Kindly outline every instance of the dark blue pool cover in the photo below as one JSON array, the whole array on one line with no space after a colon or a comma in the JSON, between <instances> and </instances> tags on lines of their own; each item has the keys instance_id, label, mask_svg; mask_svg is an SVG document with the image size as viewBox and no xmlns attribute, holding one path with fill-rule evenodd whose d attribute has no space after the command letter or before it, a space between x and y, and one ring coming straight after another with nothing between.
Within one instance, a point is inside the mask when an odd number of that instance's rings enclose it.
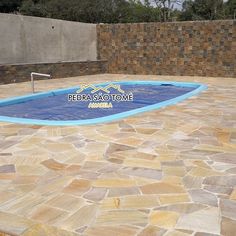
<instances>
[{"instance_id":1,"label":"dark blue pool cover","mask_svg":"<svg viewBox=\"0 0 236 236\"><path fill-rule=\"evenodd\" d=\"M48 97L44 97L5 106L0 106L0 116L4 116L30 119L63 121L72 120L83 120L103 117L136 109L171 99L172 99L190 92L196 89L196 87L175 86L171 84L156 85L150 84L127 84L121 85L121 89L125 91L125 93L133 93L133 101L118 102L114 101L112 102L113 108L103 108L89 109L88 107L89 101L80 101L74 102L68 101L68 93ZM91 89L87 89L82 93L87 94L91 94ZM111 88L110 93L120 93L112 89ZM69 93L76 93L76 89Z\"/></svg>"}]
</instances>

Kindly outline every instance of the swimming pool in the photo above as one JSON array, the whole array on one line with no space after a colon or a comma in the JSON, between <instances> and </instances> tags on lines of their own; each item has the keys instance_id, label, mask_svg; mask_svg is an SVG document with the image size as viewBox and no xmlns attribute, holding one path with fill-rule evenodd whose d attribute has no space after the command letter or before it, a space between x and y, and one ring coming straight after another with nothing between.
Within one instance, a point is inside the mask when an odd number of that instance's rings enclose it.
<instances>
[{"instance_id":1,"label":"swimming pool","mask_svg":"<svg viewBox=\"0 0 236 236\"><path fill-rule=\"evenodd\" d=\"M93 93L90 88L86 88L82 93L77 93L81 86L71 88L55 90L47 92L18 97L2 100L0 102L0 121L26 124L43 125L63 125L80 125L93 124L111 121L124 118L135 114L160 108L174 104L197 94L206 89L205 85L197 83L167 82L162 81L127 81L123 82L112 82L112 84L120 87L122 91L117 91L116 87L111 87L109 91L98 91ZM98 108L94 109L88 108L89 104L94 103L94 95L91 101L91 94L96 95L105 95L107 99L103 101L112 105L110 108ZM85 98L87 97L87 100L72 101L68 100L70 95L73 95ZM117 99L121 97L122 94L132 94L133 99L124 101ZM96 87L104 88L111 83L100 83L102 84L93 85Z\"/></svg>"}]
</instances>

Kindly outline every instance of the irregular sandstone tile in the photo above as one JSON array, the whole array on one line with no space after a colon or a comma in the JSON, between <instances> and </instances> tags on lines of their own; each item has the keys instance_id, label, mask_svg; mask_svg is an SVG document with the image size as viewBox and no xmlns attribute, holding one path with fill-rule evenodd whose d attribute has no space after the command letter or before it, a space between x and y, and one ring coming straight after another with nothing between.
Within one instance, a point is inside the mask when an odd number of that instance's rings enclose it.
<instances>
[{"instance_id":1,"label":"irregular sandstone tile","mask_svg":"<svg viewBox=\"0 0 236 236\"><path fill-rule=\"evenodd\" d=\"M215 156L210 156L210 159L216 162L221 162L225 163L236 164L236 160L235 155L234 153L220 153L222 154L213 155Z\"/></svg>"},{"instance_id":2,"label":"irregular sandstone tile","mask_svg":"<svg viewBox=\"0 0 236 236\"><path fill-rule=\"evenodd\" d=\"M208 152L192 149L194 150L181 152L180 157L181 159L186 160L190 159L191 160L207 160L205 161L209 160L208 156L211 154L215 154L215 152Z\"/></svg>"},{"instance_id":3,"label":"irregular sandstone tile","mask_svg":"<svg viewBox=\"0 0 236 236\"><path fill-rule=\"evenodd\" d=\"M226 173L232 174L236 175L236 167L232 168L231 168L227 170L226 169Z\"/></svg>"},{"instance_id":4,"label":"irregular sandstone tile","mask_svg":"<svg viewBox=\"0 0 236 236\"><path fill-rule=\"evenodd\" d=\"M72 149L73 151L74 147L72 144L64 143L47 143L46 145L45 143L43 147L48 150L52 152L62 152L67 151Z\"/></svg>"},{"instance_id":5,"label":"irregular sandstone tile","mask_svg":"<svg viewBox=\"0 0 236 236\"><path fill-rule=\"evenodd\" d=\"M175 212L167 211L153 211L150 216L150 218L149 220L151 225L157 225L159 227L167 229L171 229L174 228L176 224L179 217L179 214Z\"/></svg>"},{"instance_id":6,"label":"irregular sandstone tile","mask_svg":"<svg viewBox=\"0 0 236 236\"><path fill-rule=\"evenodd\" d=\"M227 187L232 187L236 186L236 176L214 176L210 177L207 177L203 182L203 184L210 185L222 186Z\"/></svg>"},{"instance_id":7,"label":"irregular sandstone tile","mask_svg":"<svg viewBox=\"0 0 236 236\"><path fill-rule=\"evenodd\" d=\"M41 165L17 165L16 168L16 172L20 175L42 175L48 171L48 169Z\"/></svg>"},{"instance_id":8,"label":"irregular sandstone tile","mask_svg":"<svg viewBox=\"0 0 236 236\"><path fill-rule=\"evenodd\" d=\"M219 209L217 208L212 207L210 208L201 210L185 215L181 216L176 226L176 229L182 229L191 230L199 232L203 232L216 234L220 234L220 218Z\"/></svg>"},{"instance_id":9,"label":"irregular sandstone tile","mask_svg":"<svg viewBox=\"0 0 236 236\"><path fill-rule=\"evenodd\" d=\"M201 232L198 232L193 235L195 236L220 236L217 234L205 233Z\"/></svg>"},{"instance_id":10,"label":"irregular sandstone tile","mask_svg":"<svg viewBox=\"0 0 236 236\"><path fill-rule=\"evenodd\" d=\"M140 211L136 210L116 210L114 211L103 211L97 218L96 223L100 225L109 225L128 224L142 224L147 223L148 217L148 215Z\"/></svg>"},{"instance_id":11,"label":"irregular sandstone tile","mask_svg":"<svg viewBox=\"0 0 236 236\"><path fill-rule=\"evenodd\" d=\"M120 169L122 167L120 165L116 164L112 164L108 165L104 167L97 171L100 173L107 173L114 172Z\"/></svg>"},{"instance_id":12,"label":"irregular sandstone tile","mask_svg":"<svg viewBox=\"0 0 236 236\"><path fill-rule=\"evenodd\" d=\"M139 133L147 135L151 135L155 133L155 132L159 130L155 128L156 129L150 128L136 128L136 131Z\"/></svg>"},{"instance_id":13,"label":"irregular sandstone tile","mask_svg":"<svg viewBox=\"0 0 236 236\"><path fill-rule=\"evenodd\" d=\"M68 214L66 211L61 210L51 207L45 205L41 205L40 207L31 212L30 217L31 219L44 223L51 224L55 224L58 222L59 222L65 218Z\"/></svg>"},{"instance_id":14,"label":"irregular sandstone tile","mask_svg":"<svg viewBox=\"0 0 236 236\"><path fill-rule=\"evenodd\" d=\"M8 202L8 201L13 199L17 197L17 194L13 192L9 191L1 191L0 194L0 205L3 205L3 203Z\"/></svg>"},{"instance_id":15,"label":"irregular sandstone tile","mask_svg":"<svg viewBox=\"0 0 236 236\"><path fill-rule=\"evenodd\" d=\"M79 165L72 165L68 166L65 170L67 175L77 175L79 172L81 168L81 166Z\"/></svg>"},{"instance_id":16,"label":"irregular sandstone tile","mask_svg":"<svg viewBox=\"0 0 236 236\"><path fill-rule=\"evenodd\" d=\"M65 220L61 225L62 228L64 229L71 230L75 230L81 227L86 226L87 226L93 221L97 211L97 206L95 205L88 205L90 206L85 206L81 208L75 213Z\"/></svg>"},{"instance_id":17,"label":"irregular sandstone tile","mask_svg":"<svg viewBox=\"0 0 236 236\"><path fill-rule=\"evenodd\" d=\"M23 233L22 236L36 236L34 235L41 236L46 236L44 235L51 236L59 235L62 236L79 236L79 234L63 230L60 229L55 227L44 224L36 224L30 228Z\"/></svg>"},{"instance_id":18,"label":"irregular sandstone tile","mask_svg":"<svg viewBox=\"0 0 236 236\"><path fill-rule=\"evenodd\" d=\"M236 220L236 201L229 200L225 199L221 199L220 202L220 207L222 216L230 218Z\"/></svg>"},{"instance_id":19,"label":"irregular sandstone tile","mask_svg":"<svg viewBox=\"0 0 236 236\"><path fill-rule=\"evenodd\" d=\"M169 166L172 167L183 167L184 165L184 164L183 160L178 160L174 161L162 161L161 164L163 167Z\"/></svg>"},{"instance_id":20,"label":"irregular sandstone tile","mask_svg":"<svg viewBox=\"0 0 236 236\"><path fill-rule=\"evenodd\" d=\"M210 163L212 168L213 168L218 171L224 172L228 172L226 171L230 169L234 166L231 164L217 162L213 162L213 164Z\"/></svg>"},{"instance_id":21,"label":"irregular sandstone tile","mask_svg":"<svg viewBox=\"0 0 236 236\"><path fill-rule=\"evenodd\" d=\"M200 177L216 176L219 176L223 174L220 172L216 172L218 171L211 170L207 168L198 167L194 167L189 173L189 175Z\"/></svg>"},{"instance_id":22,"label":"irregular sandstone tile","mask_svg":"<svg viewBox=\"0 0 236 236\"><path fill-rule=\"evenodd\" d=\"M218 204L218 203L217 199L215 195L201 189L192 189L194 190L190 190L189 193L194 203L195 202L205 204L212 206L217 206Z\"/></svg>"},{"instance_id":23,"label":"irregular sandstone tile","mask_svg":"<svg viewBox=\"0 0 236 236\"><path fill-rule=\"evenodd\" d=\"M107 162L100 162L90 161L86 161L83 166L82 169L84 170L88 169L86 170L92 171L96 171L108 165Z\"/></svg>"},{"instance_id":24,"label":"irregular sandstone tile","mask_svg":"<svg viewBox=\"0 0 236 236\"><path fill-rule=\"evenodd\" d=\"M12 182L12 183L17 185L20 184L18 185L27 184L32 184L36 183L36 182L39 178L39 176L29 175L31 176L17 176Z\"/></svg>"},{"instance_id":25,"label":"irregular sandstone tile","mask_svg":"<svg viewBox=\"0 0 236 236\"><path fill-rule=\"evenodd\" d=\"M209 145L201 144L195 147L196 150L211 151L223 153L224 152L229 153L227 152L232 153L236 152L235 151L234 148L233 148L229 146L219 146Z\"/></svg>"},{"instance_id":26,"label":"irregular sandstone tile","mask_svg":"<svg viewBox=\"0 0 236 236\"><path fill-rule=\"evenodd\" d=\"M68 186L64 188L63 192L65 193L77 195L81 195L89 190L91 185L90 181L83 179L76 179L72 181Z\"/></svg>"},{"instance_id":27,"label":"irregular sandstone tile","mask_svg":"<svg viewBox=\"0 0 236 236\"><path fill-rule=\"evenodd\" d=\"M178 193L185 193L185 191L183 187L177 185L161 182L159 183L155 183L142 186L140 188L143 194L161 194Z\"/></svg>"},{"instance_id":28,"label":"irregular sandstone tile","mask_svg":"<svg viewBox=\"0 0 236 236\"><path fill-rule=\"evenodd\" d=\"M181 177L173 176L164 176L162 180L163 182L172 184L181 185L182 185L182 178Z\"/></svg>"},{"instance_id":29,"label":"irregular sandstone tile","mask_svg":"<svg viewBox=\"0 0 236 236\"><path fill-rule=\"evenodd\" d=\"M146 168L130 167L125 167L120 170L121 173L133 176L137 176L141 177L154 179L159 180L162 178L162 171L151 169Z\"/></svg>"},{"instance_id":30,"label":"irregular sandstone tile","mask_svg":"<svg viewBox=\"0 0 236 236\"><path fill-rule=\"evenodd\" d=\"M229 195L232 191L232 188L228 187L221 186L209 185L205 185L204 188L206 190L213 193L221 194L225 194Z\"/></svg>"},{"instance_id":31,"label":"irregular sandstone tile","mask_svg":"<svg viewBox=\"0 0 236 236\"><path fill-rule=\"evenodd\" d=\"M139 195L140 193L139 189L136 187L129 187L125 188L110 188L109 190L108 197L116 197L128 195Z\"/></svg>"},{"instance_id":32,"label":"irregular sandstone tile","mask_svg":"<svg viewBox=\"0 0 236 236\"><path fill-rule=\"evenodd\" d=\"M70 211L72 211L81 207L85 204L85 203L84 199L71 196L72 195L63 194L58 196L57 196L46 202L45 204L49 205L53 207L59 208L63 210Z\"/></svg>"},{"instance_id":33,"label":"irregular sandstone tile","mask_svg":"<svg viewBox=\"0 0 236 236\"><path fill-rule=\"evenodd\" d=\"M236 220L234 220L224 217L222 217L221 226L221 235L224 236L231 236L235 235L236 229Z\"/></svg>"},{"instance_id":34,"label":"irregular sandstone tile","mask_svg":"<svg viewBox=\"0 0 236 236\"><path fill-rule=\"evenodd\" d=\"M190 199L188 195L186 194L180 194L176 195L170 194L172 195L163 195L159 196L159 198L161 205L171 204L176 203L186 202L190 202Z\"/></svg>"},{"instance_id":35,"label":"irregular sandstone tile","mask_svg":"<svg viewBox=\"0 0 236 236\"><path fill-rule=\"evenodd\" d=\"M8 149L8 148L13 146L19 143L18 141L14 141L9 140L5 141L1 141L0 148L2 150ZM17 135L16 133L15 135Z\"/></svg>"},{"instance_id":36,"label":"irregular sandstone tile","mask_svg":"<svg viewBox=\"0 0 236 236\"><path fill-rule=\"evenodd\" d=\"M64 170L67 166L68 165L64 164L58 162L53 159L48 159L50 160L42 161L44 162L40 163L49 169L56 170L56 171L59 170Z\"/></svg>"},{"instance_id":37,"label":"irregular sandstone tile","mask_svg":"<svg viewBox=\"0 0 236 236\"><path fill-rule=\"evenodd\" d=\"M115 188L118 187L131 187L136 185L134 184L136 184L134 180L126 179L97 179L99 180L96 180L91 184L95 187L114 188L113 187Z\"/></svg>"},{"instance_id":38,"label":"irregular sandstone tile","mask_svg":"<svg viewBox=\"0 0 236 236\"><path fill-rule=\"evenodd\" d=\"M124 138L116 140L117 143L125 144L126 146L126 144L130 146L134 146L134 147L138 146L143 143L143 139L141 139L133 137L128 137L130 138Z\"/></svg>"},{"instance_id":39,"label":"irregular sandstone tile","mask_svg":"<svg viewBox=\"0 0 236 236\"><path fill-rule=\"evenodd\" d=\"M201 188L203 180L203 178L201 177L187 175L187 177L186 175L183 179L183 182L184 186L188 189L197 188Z\"/></svg>"},{"instance_id":40,"label":"irregular sandstone tile","mask_svg":"<svg viewBox=\"0 0 236 236\"><path fill-rule=\"evenodd\" d=\"M65 161L66 164L82 165L82 164L84 161L86 157L87 156L83 153L78 151L75 153L74 151L72 152L66 152L66 153L70 158Z\"/></svg>"},{"instance_id":41,"label":"irregular sandstone tile","mask_svg":"<svg viewBox=\"0 0 236 236\"><path fill-rule=\"evenodd\" d=\"M209 165L207 165L204 161L200 160L189 160L191 161L193 165L204 168L209 169L211 169Z\"/></svg>"},{"instance_id":42,"label":"irregular sandstone tile","mask_svg":"<svg viewBox=\"0 0 236 236\"><path fill-rule=\"evenodd\" d=\"M125 160L124 160L123 164L124 166L137 167L153 169L159 170L161 169L161 165L159 161L158 160L152 161L137 159L127 159Z\"/></svg>"},{"instance_id":43,"label":"irregular sandstone tile","mask_svg":"<svg viewBox=\"0 0 236 236\"><path fill-rule=\"evenodd\" d=\"M143 152L138 152L136 148L135 150L130 150L122 151L118 153L115 154L118 156L123 157L127 159L127 158L129 159L134 158L135 160L138 159L149 160L149 161L157 159L157 155L152 154Z\"/></svg>"},{"instance_id":44,"label":"irregular sandstone tile","mask_svg":"<svg viewBox=\"0 0 236 236\"><path fill-rule=\"evenodd\" d=\"M0 173L15 173L15 165L11 164L7 165L4 165L0 166Z\"/></svg>"},{"instance_id":45,"label":"irregular sandstone tile","mask_svg":"<svg viewBox=\"0 0 236 236\"><path fill-rule=\"evenodd\" d=\"M222 143L228 143L229 141L230 136L230 132L227 132L222 130L218 130L217 132L216 130L216 136L219 142Z\"/></svg>"},{"instance_id":46,"label":"irregular sandstone tile","mask_svg":"<svg viewBox=\"0 0 236 236\"><path fill-rule=\"evenodd\" d=\"M122 236L135 236L137 232L139 229L132 226L125 226L121 225L123 226L93 226L89 228L85 231L85 235L88 236L109 236L113 235Z\"/></svg>"},{"instance_id":47,"label":"irregular sandstone tile","mask_svg":"<svg viewBox=\"0 0 236 236\"><path fill-rule=\"evenodd\" d=\"M191 235L191 233L187 233L176 230L172 230L174 231L169 231L164 235L167 236L187 236Z\"/></svg>"},{"instance_id":48,"label":"irregular sandstone tile","mask_svg":"<svg viewBox=\"0 0 236 236\"><path fill-rule=\"evenodd\" d=\"M134 149L135 148L127 145L123 145L115 143L109 143L109 147L107 148L105 156L108 156L114 153L122 151Z\"/></svg>"},{"instance_id":49,"label":"irregular sandstone tile","mask_svg":"<svg viewBox=\"0 0 236 236\"><path fill-rule=\"evenodd\" d=\"M232 200L236 200L236 187L232 192L230 196L231 201Z\"/></svg>"},{"instance_id":50,"label":"irregular sandstone tile","mask_svg":"<svg viewBox=\"0 0 236 236\"><path fill-rule=\"evenodd\" d=\"M25 218L21 217L11 214L3 212L0 212L0 228L1 230L9 233L9 234L18 235L22 234L23 232L29 228L34 225L34 222Z\"/></svg>"},{"instance_id":51,"label":"irregular sandstone tile","mask_svg":"<svg viewBox=\"0 0 236 236\"><path fill-rule=\"evenodd\" d=\"M118 158L109 158L108 161L115 164L122 164L123 162L124 161Z\"/></svg>"},{"instance_id":52,"label":"irregular sandstone tile","mask_svg":"<svg viewBox=\"0 0 236 236\"><path fill-rule=\"evenodd\" d=\"M163 234L167 231L166 229L162 229L156 226L150 225L148 226L141 231L138 235L139 236L160 236L165 235Z\"/></svg>"},{"instance_id":53,"label":"irregular sandstone tile","mask_svg":"<svg viewBox=\"0 0 236 236\"><path fill-rule=\"evenodd\" d=\"M101 205L101 209L109 210L116 209L135 209L148 208L152 208L160 205L159 204L159 203L156 196L144 196L140 195L138 196L129 196L118 198L107 198L103 201Z\"/></svg>"},{"instance_id":54,"label":"irregular sandstone tile","mask_svg":"<svg viewBox=\"0 0 236 236\"><path fill-rule=\"evenodd\" d=\"M185 168L183 167L174 167L168 166L164 166L163 165L162 170L165 176L177 176L181 177L185 176L186 172Z\"/></svg>"},{"instance_id":55,"label":"irregular sandstone tile","mask_svg":"<svg viewBox=\"0 0 236 236\"><path fill-rule=\"evenodd\" d=\"M62 191L62 187L68 185L71 180L71 177L65 176L61 176L54 172L49 172L49 173L41 177L38 181L35 189L34 190L35 192L40 194L43 196L47 196L54 193L58 191Z\"/></svg>"},{"instance_id":56,"label":"irregular sandstone tile","mask_svg":"<svg viewBox=\"0 0 236 236\"><path fill-rule=\"evenodd\" d=\"M76 230L77 233L83 233L88 227L89 226L85 226L81 227L77 229Z\"/></svg>"},{"instance_id":57,"label":"irregular sandstone tile","mask_svg":"<svg viewBox=\"0 0 236 236\"><path fill-rule=\"evenodd\" d=\"M7 203L0 207L1 209L10 213L13 213L24 216L27 216L32 210L33 209L41 204L45 201L45 199L44 197L33 194L26 194L22 196L18 198L17 198L12 201L7 202Z\"/></svg>"},{"instance_id":58,"label":"irregular sandstone tile","mask_svg":"<svg viewBox=\"0 0 236 236\"><path fill-rule=\"evenodd\" d=\"M77 174L79 177L90 180L96 180L100 175L101 174L93 171L86 171L81 169Z\"/></svg>"},{"instance_id":59,"label":"irregular sandstone tile","mask_svg":"<svg viewBox=\"0 0 236 236\"><path fill-rule=\"evenodd\" d=\"M107 192L107 189L105 188L91 188L83 197L89 200L97 202L97 201L101 201L105 196Z\"/></svg>"},{"instance_id":60,"label":"irregular sandstone tile","mask_svg":"<svg viewBox=\"0 0 236 236\"><path fill-rule=\"evenodd\" d=\"M120 121L119 123L119 127L122 128L129 128L127 129L132 128L134 127L132 126L127 123L123 121Z\"/></svg>"},{"instance_id":61,"label":"irregular sandstone tile","mask_svg":"<svg viewBox=\"0 0 236 236\"><path fill-rule=\"evenodd\" d=\"M206 206L201 204L195 203L180 203L176 204L172 204L167 206L163 206L155 208L156 210L165 211L174 211L183 214L187 214L192 213L196 211L202 210L203 209L208 207Z\"/></svg>"}]
</instances>

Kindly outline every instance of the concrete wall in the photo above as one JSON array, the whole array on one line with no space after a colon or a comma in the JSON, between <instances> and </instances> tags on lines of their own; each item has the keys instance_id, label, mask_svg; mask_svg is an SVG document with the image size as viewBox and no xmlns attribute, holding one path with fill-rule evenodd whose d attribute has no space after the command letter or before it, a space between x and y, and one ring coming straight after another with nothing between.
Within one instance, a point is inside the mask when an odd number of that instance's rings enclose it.
<instances>
[{"instance_id":1,"label":"concrete wall","mask_svg":"<svg viewBox=\"0 0 236 236\"><path fill-rule=\"evenodd\" d=\"M6 14L0 13L0 64L27 63L52 62L65 61L76 61L97 60L97 52L96 25L74 22L64 21L52 19Z\"/></svg>"},{"instance_id":2,"label":"concrete wall","mask_svg":"<svg viewBox=\"0 0 236 236\"><path fill-rule=\"evenodd\" d=\"M144 74L173 75L207 76L220 77L236 77L236 21L230 20L228 21L213 21L157 23L121 24L110 25L106 24L97 26L98 50L98 59L104 60L108 60L108 73L115 73Z\"/></svg>"}]
</instances>

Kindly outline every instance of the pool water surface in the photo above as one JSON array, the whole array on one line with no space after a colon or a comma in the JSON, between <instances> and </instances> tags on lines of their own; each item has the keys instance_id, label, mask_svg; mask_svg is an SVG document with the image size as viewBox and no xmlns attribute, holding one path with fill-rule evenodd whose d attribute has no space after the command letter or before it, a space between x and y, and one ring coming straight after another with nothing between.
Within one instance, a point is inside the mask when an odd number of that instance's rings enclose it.
<instances>
[{"instance_id":1,"label":"pool water surface","mask_svg":"<svg viewBox=\"0 0 236 236\"><path fill-rule=\"evenodd\" d=\"M90 101L68 101L68 94L75 94L79 87L52 91L27 96L4 100L0 101L0 120L19 123L58 125L81 124L88 124L104 122L126 117L135 114L146 111L155 109L176 103L200 92L206 88L204 85L193 83L164 82L154 81L133 81L129 82L116 82L125 93L126 94L133 94L133 101L114 101L110 99L105 101L112 104L112 108L98 108L94 109L88 108ZM113 88L111 88L108 94L121 94L120 92ZM89 88L83 91L83 94L91 95L91 89ZM103 95L107 93L98 90L97 94ZM98 86L106 86L108 83L100 84Z\"/></svg>"}]
</instances>

